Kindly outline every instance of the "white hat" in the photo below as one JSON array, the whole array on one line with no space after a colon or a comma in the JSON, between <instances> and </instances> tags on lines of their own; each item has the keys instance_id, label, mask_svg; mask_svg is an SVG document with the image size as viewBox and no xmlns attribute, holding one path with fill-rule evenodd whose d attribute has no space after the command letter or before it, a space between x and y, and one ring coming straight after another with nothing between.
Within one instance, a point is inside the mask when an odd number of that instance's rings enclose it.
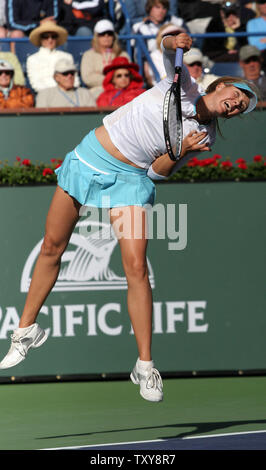
<instances>
[{"instance_id":1,"label":"white hat","mask_svg":"<svg viewBox=\"0 0 266 470\"><path fill-rule=\"evenodd\" d=\"M75 64L68 59L60 59L55 65L54 73L61 73L73 71L76 72L77 70Z\"/></svg>"},{"instance_id":2,"label":"white hat","mask_svg":"<svg viewBox=\"0 0 266 470\"><path fill-rule=\"evenodd\" d=\"M8 61L0 59L0 70L3 71L14 71L14 69L13 65L8 62Z\"/></svg>"},{"instance_id":3,"label":"white hat","mask_svg":"<svg viewBox=\"0 0 266 470\"><path fill-rule=\"evenodd\" d=\"M184 56L184 62L189 65L195 62L199 62L203 63L204 61L204 57L202 53L199 49L195 48L191 48Z\"/></svg>"},{"instance_id":4,"label":"white hat","mask_svg":"<svg viewBox=\"0 0 266 470\"><path fill-rule=\"evenodd\" d=\"M170 34L184 32L185 34L186 30L182 27L177 25L172 24L168 24L164 29L162 27L162 36L164 36Z\"/></svg>"},{"instance_id":5,"label":"white hat","mask_svg":"<svg viewBox=\"0 0 266 470\"><path fill-rule=\"evenodd\" d=\"M100 34L105 32L108 31L113 31L114 33L114 27L113 23L109 20L104 19L97 22L94 28L94 33Z\"/></svg>"}]
</instances>

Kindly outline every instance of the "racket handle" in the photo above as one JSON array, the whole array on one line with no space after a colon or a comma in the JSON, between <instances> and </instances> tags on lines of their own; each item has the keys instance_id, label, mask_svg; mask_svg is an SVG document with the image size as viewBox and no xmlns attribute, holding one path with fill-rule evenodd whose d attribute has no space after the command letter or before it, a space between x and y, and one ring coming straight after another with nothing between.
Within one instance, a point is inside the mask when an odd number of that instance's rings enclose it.
<instances>
[{"instance_id":1,"label":"racket handle","mask_svg":"<svg viewBox=\"0 0 266 470\"><path fill-rule=\"evenodd\" d=\"M183 61L183 49L181 48L177 48L176 50L175 63L175 67L182 67Z\"/></svg>"}]
</instances>

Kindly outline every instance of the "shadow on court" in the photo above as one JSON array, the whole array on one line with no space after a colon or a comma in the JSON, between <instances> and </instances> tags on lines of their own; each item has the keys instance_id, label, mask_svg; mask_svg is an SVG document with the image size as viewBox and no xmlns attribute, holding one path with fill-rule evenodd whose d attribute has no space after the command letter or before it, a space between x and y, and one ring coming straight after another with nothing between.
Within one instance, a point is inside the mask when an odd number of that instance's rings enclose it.
<instances>
[{"instance_id":1,"label":"shadow on court","mask_svg":"<svg viewBox=\"0 0 266 470\"><path fill-rule=\"evenodd\" d=\"M93 432L58 435L51 436L47 436L36 438L37 440L56 439L64 439L70 437L80 437L104 434L124 432L133 431L139 431L159 429L165 429L167 432L167 429L182 428L195 428L189 431L179 432L175 435L165 436L158 437L165 440L179 438L179 439L212 433L216 433L218 431L223 431L227 428L231 428L235 426L239 426L255 424L259 424L266 425L266 419L263 420L250 420L215 422L199 423L189 422L182 424L179 423L175 424L155 426L141 427L127 428L112 430L108 430Z\"/></svg>"}]
</instances>

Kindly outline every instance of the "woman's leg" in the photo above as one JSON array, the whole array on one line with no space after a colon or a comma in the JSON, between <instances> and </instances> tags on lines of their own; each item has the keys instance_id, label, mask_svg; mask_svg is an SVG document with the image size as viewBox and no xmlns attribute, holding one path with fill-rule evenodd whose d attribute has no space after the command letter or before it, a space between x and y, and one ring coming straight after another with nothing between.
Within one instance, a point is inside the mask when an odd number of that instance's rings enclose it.
<instances>
[{"instance_id":1,"label":"woman's leg","mask_svg":"<svg viewBox=\"0 0 266 470\"><path fill-rule=\"evenodd\" d=\"M123 265L128 284L128 310L132 325L135 334L140 360L147 361L151 360L152 313L152 294L148 276L148 270L146 258L147 241L146 232L146 222L145 211L142 207L132 206L116 209L111 209L110 214L110 219L119 242L121 251Z\"/></svg>"},{"instance_id":2,"label":"woman's leg","mask_svg":"<svg viewBox=\"0 0 266 470\"><path fill-rule=\"evenodd\" d=\"M22 316L20 320L19 327L24 328L29 326L34 323L40 309L55 283L59 273L61 257L68 244L71 235L78 220L80 205L76 200L71 197L58 186L56 190L47 216L44 239L39 256L37 260Z\"/></svg>"}]
</instances>

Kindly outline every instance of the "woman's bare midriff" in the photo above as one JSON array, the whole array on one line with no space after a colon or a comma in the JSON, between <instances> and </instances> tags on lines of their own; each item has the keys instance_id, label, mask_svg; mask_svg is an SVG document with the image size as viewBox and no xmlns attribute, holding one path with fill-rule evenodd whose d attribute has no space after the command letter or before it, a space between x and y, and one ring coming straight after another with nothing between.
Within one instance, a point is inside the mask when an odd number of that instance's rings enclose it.
<instances>
[{"instance_id":1,"label":"woman's bare midriff","mask_svg":"<svg viewBox=\"0 0 266 470\"><path fill-rule=\"evenodd\" d=\"M125 157L114 145L111 140L107 131L104 126L101 126L95 130L95 135L97 139L105 150L109 153L115 158L127 164L131 165L135 167L140 168L140 167L136 165Z\"/></svg>"}]
</instances>

